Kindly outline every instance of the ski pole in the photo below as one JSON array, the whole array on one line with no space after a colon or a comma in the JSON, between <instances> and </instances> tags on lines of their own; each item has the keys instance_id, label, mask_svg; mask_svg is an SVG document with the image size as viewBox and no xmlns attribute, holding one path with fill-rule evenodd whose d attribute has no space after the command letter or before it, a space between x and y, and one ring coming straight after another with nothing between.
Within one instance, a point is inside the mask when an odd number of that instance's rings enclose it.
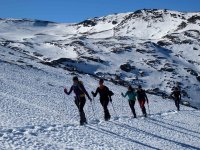
<instances>
[{"instance_id":1,"label":"ski pole","mask_svg":"<svg viewBox=\"0 0 200 150\"><path fill-rule=\"evenodd\" d=\"M112 107L114 112L117 117L118 117L118 116L114 107L113 103L111 102Z\"/></svg>"},{"instance_id":2,"label":"ski pole","mask_svg":"<svg viewBox=\"0 0 200 150\"><path fill-rule=\"evenodd\" d=\"M123 99L121 99L121 111L123 117Z\"/></svg>"},{"instance_id":3,"label":"ski pole","mask_svg":"<svg viewBox=\"0 0 200 150\"><path fill-rule=\"evenodd\" d=\"M149 115L150 115L149 103L147 103L148 107Z\"/></svg>"},{"instance_id":4,"label":"ski pole","mask_svg":"<svg viewBox=\"0 0 200 150\"><path fill-rule=\"evenodd\" d=\"M94 108L93 104L94 103L94 96L93 99L93 103L91 102L91 105L93 113L94 118L97 119Z\"/></svg>"}]
</instances>

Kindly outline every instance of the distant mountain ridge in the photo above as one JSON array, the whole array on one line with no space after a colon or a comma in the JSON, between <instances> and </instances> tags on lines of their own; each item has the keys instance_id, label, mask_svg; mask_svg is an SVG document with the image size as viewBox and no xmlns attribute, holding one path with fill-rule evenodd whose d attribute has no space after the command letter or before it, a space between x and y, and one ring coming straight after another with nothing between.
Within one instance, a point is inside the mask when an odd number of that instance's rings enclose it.
<instances>
[{"instance_id":1,"label":"distant mountain ridge","mask_svg":"<svg viewBox=\"0 0 200 150\"><path fill-rule=\"evenodd\" d=\"M199 86L200 78L200 12L190 13L180 12L168 10L148 9L144 9L133 12L109 15L85 20L79 23L56 23L48 21L21 19L0 19L0 49L1 55L0 59L6 61L21 65L28 65L34 67L35 62L40 63L54 67L60 68L74 72L90 74L96 77L101 77L111 81L117 84L124 85L132 84L136 87L138 84L142 84L148 91L149 93L159 95L163 97L167 97L171 91L171 87L178 85L181 87L184 101L189 101L191 105L200 108L200 102L198 101L200 90Z\"/></svg>"}]
</instances>

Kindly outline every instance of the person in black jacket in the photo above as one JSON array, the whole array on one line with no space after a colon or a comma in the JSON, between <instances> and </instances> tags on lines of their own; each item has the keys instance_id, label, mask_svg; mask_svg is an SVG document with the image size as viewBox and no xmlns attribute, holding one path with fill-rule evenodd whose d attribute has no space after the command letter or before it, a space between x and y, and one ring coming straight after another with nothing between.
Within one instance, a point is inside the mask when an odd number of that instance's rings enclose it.
<instances>
[{"instance_id":1,"label":"person in black jacket","mask_svg":"<svg viewBox=\"0 0 200 150\"><path fill-rule=\"evenodd\" d=\"M107 86L104 85L104 80L102 79L100 79L99 83L99 87L97 88L95 94L92 90L92 94L95 98L99 92L100 98L100 102L104 110L104 119L107 121L111 118L108 108L109 101L111 101L111 97L109 93L110 93L110 92Z\"/></svg>"},{"instance_id":2,"label":"person in black jacket","mask_svg":"<svg viewBox=\"0 0 200 150\"><path fill-rule=\"evenodd\" d=\"M145 104L146 100L148 104L149 103L145 90L143 90L141 85L139 85L138 88L137 93L137 97L139 104L144 116L147 117L147 114L145 106Z\"/></svg>"},{"instance_id":3,"label":"person in black jacket","mask_svg":"<svg viewBox=\"0 0 200 150\"><path fill-rule=\"evenodd\" d=\"M83 109L86 102L86 100L85 96L86 94L88 98L91 102L92 100L85 88L82 81L79 81L78 77L74 77L73 80L73 85L71 87L69 93L65 87L64 92L68 95L70 95L73 90L76 96L75 97L75 103L79 111L80 115L80 125L88 124L87 123L87 121L85 116L84 109Z\"/></svg>"},{"instance_id":4,"label":"person in black jacket","mask_svg":"<svg viewBox=\"0 0 200 150\"><path fill-rule=\"evenodd\" d=\"M180 103L181 97L181 93L178 87L175 87L172 93L171 92L171 96L175 101L175 106L176 106L178 111L180 111Z\"/></svg>"}]
</instances>

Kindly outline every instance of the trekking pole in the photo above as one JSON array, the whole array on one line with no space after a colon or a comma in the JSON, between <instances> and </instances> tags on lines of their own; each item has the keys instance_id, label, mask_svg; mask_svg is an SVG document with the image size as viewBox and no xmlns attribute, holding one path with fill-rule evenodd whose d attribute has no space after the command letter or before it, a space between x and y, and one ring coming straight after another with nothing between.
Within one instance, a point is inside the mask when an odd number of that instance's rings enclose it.
<instances>
[{"instance_id":1,"label":"trekking pole","mask_svg":"<svg viewBox=\"0 0 200 150\"><path fill-rule=\"evenodd\" d=\"M150 116L150 112L149 103L147 103L148 107L149 114Z\"/></svg>"},{"instance_id":2,"label":"trekking pole","mask_svg":"<svg viewBox=\"0 0 200 150\"><path fill-rule=\"evenodd\" d=\"M94 108L93 104L94 103L94 96L93 99L93 103L91 102L91 105L93 113L94 118L97 119Z\"/></svg>"},{"instance_id":3,"label":"trekking pole","mask_svg":"<svg viewBox=\"0 0 200 150\"><path fill-rule=\"evenodd\" d=\"M116 116L117 118L118 116L114 107L113 103L111 102L112 107L114 112Z\"/></svg>"},{"instance_id":4,"label":"trekking pole","mask_svg":"<svg viewBox=\"0 0 200 150\"><path fill-rule=\"evenodd\" d=\"M121 99L121 114L123 117L123 99Z\"/></svg>"}]
</instances>

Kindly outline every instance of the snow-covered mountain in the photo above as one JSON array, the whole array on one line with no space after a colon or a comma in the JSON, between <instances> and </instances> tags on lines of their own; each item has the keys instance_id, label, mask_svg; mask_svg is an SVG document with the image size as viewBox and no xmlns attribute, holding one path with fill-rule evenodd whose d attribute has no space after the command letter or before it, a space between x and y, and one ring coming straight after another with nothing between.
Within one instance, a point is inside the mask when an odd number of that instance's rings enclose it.
<instances>
[{"instance_id":1,"label":"snow-covered mountain","mask_svg":"<svg viewBox=\"0 0 200 150\"><path fill-rule=\"evenodd\" d=\"M120 84L133 83L134 85L141 84L151 92L161 95L165 97L171 92L171 88L177 84L182 88L184 96L183 101L189 101L194 107L200 107L199 95L200 67L200 43L200 13L187 13L165 10L139 10L133 13L115 14L98 18L89 19L77 24L60 24L46 21L34 20L0 19L0 41L1 49L9 48L11 50L17 51L35 59L39 62L56 67L61 67L73 71L77 71L90 74L107 79ZM16 61L24 61L23 58L16 57Z\"/></svg>"},{"instance_id":2,"label":"snow-covered mountain","mask_svg":"<svg viewBox=\"0 0 200 150\"><path fill-rule=\"evenodd\" d=\"M182 106L180 113L174 112L175 106L169 96L173 87L179 85L183 94L182 102L189 102L191 106L200 108L200 103L199 99L200 93L200 13L186 13L167 10L139 10L132 13L115 14L98 18L89 19L79 23L58 23L47 21L23 19L0 19L0 124L0 149L123 149L199 149L199 115L199 111L189 107ZM63 92L63 86L70 87L72 75L78 75L85 85L89 92L96 89L98 77L106 79L106 83L114 92L113 102L118 114L109 106L112 116L121 116L118 120L112 119L108 122L102 121L102 108L96 99L95 107L100 123L93 122L94 118L90 103L86 104L86 113L90 124L85 127L80 127L76 125L78 121L78 114L73 102L73 95L67 97ZM125 92L127 84L131 84L135 87L140 84L147 90L150 101L151 116L147 119L141 118L132 120L129 107L125 100L121 96L121 92ZM139 117L141 114L140 109L136 103L136 109Z\"/></svg>"}]
</instances>

